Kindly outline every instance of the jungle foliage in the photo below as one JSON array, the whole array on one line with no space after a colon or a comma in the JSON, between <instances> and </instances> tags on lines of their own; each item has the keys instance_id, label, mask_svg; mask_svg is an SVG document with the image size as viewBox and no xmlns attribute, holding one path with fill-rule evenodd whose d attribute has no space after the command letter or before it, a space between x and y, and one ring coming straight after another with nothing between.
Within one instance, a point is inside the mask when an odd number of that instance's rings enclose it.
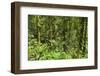
<instances>
[{"instance_id":1,"label":"jungle foliage","mask_svg":"<svg viewBox=\"0 0 100 76\"><path fill-rule=\"evenodd\" d=\"M66 16L52 16L36 15L28 15L28 60L48 60L55 59L53 60L66 59L74 59L87 58L88 52L88 43L87 30L88 32L87 27L88 29L87 24L88 20L87 17L82 17Z\"/></svg>"}]
</instances>

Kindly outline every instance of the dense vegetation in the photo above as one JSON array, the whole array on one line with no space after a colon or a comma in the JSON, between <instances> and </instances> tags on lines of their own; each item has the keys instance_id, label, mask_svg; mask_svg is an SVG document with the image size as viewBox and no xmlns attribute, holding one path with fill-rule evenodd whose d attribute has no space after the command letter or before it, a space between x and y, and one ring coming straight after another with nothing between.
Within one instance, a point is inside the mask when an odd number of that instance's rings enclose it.
<instances>
[{"instance_id":1,"label":"dense vegetation","mask_svg":"<svg viewBox=\"0 0 100 76\"><path fill-rule=\"evenodd\" d=\"M86 17L81 17L65 16L51 16L35 15L28 15L28 60L48 60L55 59L53 60L62 59L74 59L87 58L88 51L87 48L88 44L87 41L88 43L87 32L87 21L88 21Z\"/></svg>"}]
</instances>

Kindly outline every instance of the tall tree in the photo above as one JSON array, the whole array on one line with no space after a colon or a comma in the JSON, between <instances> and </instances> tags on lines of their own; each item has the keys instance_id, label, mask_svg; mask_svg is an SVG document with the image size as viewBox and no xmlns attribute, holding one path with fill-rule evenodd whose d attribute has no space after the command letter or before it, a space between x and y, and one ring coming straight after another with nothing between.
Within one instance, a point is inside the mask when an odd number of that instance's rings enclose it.
<instances>
[{"instance_id":1,"label":"tall tree","mask_svg":"<svg viewBox=\"0 0 100 76\"><path fill-rule=\"evenodd\" d=\"M79 46L79 50L82 50L83 48L83 40L84 28L84 18L82 16L80 19L80 33Z\"/></svg>"},{"instance_id":2,"label":"tall tree","mask_svg":"<svg viewBox=\"0 0 100 76\"><path fill-rule=\"evenodd\" d=\"M62 26L63 26L62 35L63 35L63 50L66 52L67 49L68 49L68 42L67 42L68 41L66 37L67 37L68 26L70 27L70 25L69 25L69 17L63 17L62 20L63 21ZM66 40L67 40L67 41Z\"/></svg>"},{"instance_id":3,"label":"tall tree","mask_svg":"<svg viewBox=\"0 0 100 76\"><path fill-rule=\"evenodd\" d=\"M83 52L87 51L86 50L86 46L87 38L87 20L88 19L84 18L84 37L83 41L84 39L83 48Z\"/></svg>"},{"instance_id":4,"label":"tall tree","mask_svg":"<svg viewBox=\"0 0 100 76\"><path fill-rule=\"evenodd\" d=\"M40 16L37 16L37 40L40 45L41 40L40 42L40 37L41 31L40 33L41 28L40 21Z\"/></svg>"}]
</instances>

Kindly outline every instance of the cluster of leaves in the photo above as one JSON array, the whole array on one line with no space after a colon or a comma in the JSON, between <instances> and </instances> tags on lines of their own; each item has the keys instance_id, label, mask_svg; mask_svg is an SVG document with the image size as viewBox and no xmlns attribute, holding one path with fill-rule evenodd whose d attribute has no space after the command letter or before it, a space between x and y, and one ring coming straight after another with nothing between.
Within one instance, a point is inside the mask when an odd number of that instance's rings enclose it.
<instances>
[{"instance_id":1,"label":"cluster of leaves","mask_svg":"<svg viewBox=\"0 0 100 76\"><path fill-rule=\"evenodd\" d=\"M87 51L83 52L80 50L78 51L77 49L73 48L66 50L66 52L64 52L61 46L62 45L56 45L59 44L55 41L52 41L53 45L52 43L52 46L47 45L49 44L45 44L41 43L39 45L36 39L31 39L28 43L28 47L29 45L28 50L28 57L29 55L28 60L49 60L56 59L54 60L63 59L72 59L83 58L87 58Z\"/></svg>"}]
</instances>

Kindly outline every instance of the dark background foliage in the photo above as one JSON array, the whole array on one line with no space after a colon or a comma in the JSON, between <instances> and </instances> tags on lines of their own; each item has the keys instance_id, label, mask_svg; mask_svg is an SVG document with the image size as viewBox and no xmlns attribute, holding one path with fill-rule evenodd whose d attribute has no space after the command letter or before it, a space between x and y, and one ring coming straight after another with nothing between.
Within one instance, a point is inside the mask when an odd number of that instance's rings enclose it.
<instances>
[{"instance_id":1,"label":"dark background foliage","mask_svg":"<svg viewBox=\"0 0 100 76\"><path fill-rule=\"evenodd\" d=\"M87 50L88 45L87 30L88 32L87 27L88 29L87 24L88 20L87 17L81 17L65 16L51 16L35 15L28 15L28 60L47 60L56 59L54 60L59 59L74 59L87 58L88 50Z\"/></svg>"}]
</instances>

